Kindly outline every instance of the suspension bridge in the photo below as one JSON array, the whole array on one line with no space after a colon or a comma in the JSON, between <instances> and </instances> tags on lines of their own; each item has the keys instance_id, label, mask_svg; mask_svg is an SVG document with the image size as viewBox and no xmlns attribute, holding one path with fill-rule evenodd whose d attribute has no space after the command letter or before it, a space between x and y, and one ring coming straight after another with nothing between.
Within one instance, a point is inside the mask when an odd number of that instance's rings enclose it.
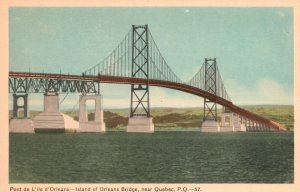
<instances>
[{"instance_id":1,"label":"suspension bridge","mask_svg":"<svg viewBox=\"0 0 300 192\"><path fill-rule=\"evenodd\" d=\"M9 71L9 93L13 93L13 122L11 126L11 130L20 131L19 124L28 125L28 129L33 130L46 128L50 129L54 127L61 128L62 125L57 125L58 120L52 117L59 113L58 93L81 93L80 99L79 128L79 132L101 132L105 131L105 124L103 121L103 112L101 108L100 83L126 84L130 84L131 100L130 105L129 120L127 128L127 132L154 132L154 127L152 120L150 106L150 95L149 86L155 86L178 90L184 92L198 96L204 99L202 131L212 132L233 131L276 131L287 130L284 126L276 122L260 116L235 105L231 100L227 92L218 67L216 58L205 58L202 65L197 73L188 81L182 81L174 72L161 53L147 25L133 25L130 31L126 34L124 38L110 54L96 65L92 66L80 74L75 75L65 74L23 72ZM28 93L44 93L44 113L32 121L27 119L28 101ZM95 112L95 122L89 122L86 117L85 101L90 99L94 100L98 106ZM223 106L223 111L220 118L217 117L217 105ZM24 110L24 116L20 118L19 111ZM24 101L22 105L17 104L21 97ZM26 123L21 121L30 121Z\"/></svg>"}]
</instances>

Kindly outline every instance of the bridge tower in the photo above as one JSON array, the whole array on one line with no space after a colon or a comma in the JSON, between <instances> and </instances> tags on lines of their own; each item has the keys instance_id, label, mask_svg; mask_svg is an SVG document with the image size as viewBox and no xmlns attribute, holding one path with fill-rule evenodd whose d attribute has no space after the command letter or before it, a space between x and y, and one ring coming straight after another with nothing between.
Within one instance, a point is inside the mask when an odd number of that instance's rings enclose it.
<instances>
[{"instance_id":1,"label":"bridge tower","mask_svg":"<svg viewBox=\"0 0 300 192\"><path fill-rule=\"evenodd\" d=\"M219 132L220 130L220 126L217 120L217 106L216 101L207 99L205 97L204 102L204 110L202 127L202 131L205 132ZM205 58L204 69L204 85L205 91L206 91L214 95L218 94L217 93L217 73L216 58Z\"/></svg>"},{"instance_id":2,"label":"bridge tower","mask_svg":"<svg viewBox=\"0 0 300 192\"><path fill-rule=\"evenodd\" d=\"M131 95L130 116L129 121L127 127L127 132L154 132L154 126L152 122L152 118L150 114L149 93L149 42L148 25L138 25L140 26L133 25L132 28L132 56L131 63L132 61L131 77L136 78L140 78L147 79L147 83L143 85L141 84L131 84Z\"/></svg>"},{"instance_id":3,"label":"bridge tower","mask_svg":"<svg viewBox=\"0 0 300 192\"><path fill-rule=\"evenodd\" d=\"M239 118L237 114L232 113L229 109L225 108L220 117L221 122L219 123L217 115L217 105L216 100L210 100L206 98L204 98L204 111L202 127L202 131L205 132L227 132L242 131L246 131L246 128L239 122ZM221 91L219 90L218 89L218 83L220 82L217 82L220 78L217 77L217 65L216 58L207 58L205 59L204 68L204 87L205 91L206 91L216 96L217 96L217 93Z\"/></svg>"},{"instance_id":4,"label":"bridge tower","mask_svg":"<svg viewBox=\"0 0 300 192\"><path fill-rule=\"evenodd\" d=\"M206 57L204 66L205 68L205 76L204 81L205 91L206 91L214 95L216 95L217 91L216 87L216 60L215 58L211 59L207 59ZM204 113L203 120L212 120L217 121L217 106L215 101L212 101L206 98L204 100Z\"/></svg>"}]
</instances>

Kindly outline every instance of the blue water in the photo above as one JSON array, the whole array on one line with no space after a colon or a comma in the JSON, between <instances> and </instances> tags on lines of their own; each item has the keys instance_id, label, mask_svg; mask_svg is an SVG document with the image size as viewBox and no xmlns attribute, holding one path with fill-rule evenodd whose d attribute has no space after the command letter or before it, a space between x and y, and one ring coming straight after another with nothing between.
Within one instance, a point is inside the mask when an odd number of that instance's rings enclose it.
<instances>
[{"instance_id":1,"label":"blue water","mask_svg":"<svg viewBox=\"0 0 300 192\"><path fill-rule=\"evenodd\" d=\"M109 132L102 134L10 134L9 177L11 183L142 183L261 183L291 183L294 179L294 144L292 132L266 132L228 133L224 134L212 133L204 133L192 131L181 132L173 131L165 131L152 134L138 134L122 132Z\"/></svg>"}]
</instances>

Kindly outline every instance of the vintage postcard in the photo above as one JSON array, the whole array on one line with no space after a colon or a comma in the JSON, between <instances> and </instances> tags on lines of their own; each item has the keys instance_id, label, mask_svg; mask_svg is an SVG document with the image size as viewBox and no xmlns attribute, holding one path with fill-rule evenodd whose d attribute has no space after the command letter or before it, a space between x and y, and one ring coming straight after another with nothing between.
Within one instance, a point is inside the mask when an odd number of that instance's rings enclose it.
<instances>
[{"instance_id":1,"label":"vintage postcard","mask_svg":"<svg viewBox=\"0 0 300 192\"><path fill-rule=\"evenodd\" d=\"M60 191L83 192L91 191L100 192L116 191L121 192L176 192L243 191L299 191L298 164L299 134L297 130L299 114L299 55L299 11L300 5L298 1L219 1L185 1L127 1L114 3L109 1L1 1L1 12L1 114L2 135L1 140L1 192L56 192Z\"/></svg>"}]
</instances>

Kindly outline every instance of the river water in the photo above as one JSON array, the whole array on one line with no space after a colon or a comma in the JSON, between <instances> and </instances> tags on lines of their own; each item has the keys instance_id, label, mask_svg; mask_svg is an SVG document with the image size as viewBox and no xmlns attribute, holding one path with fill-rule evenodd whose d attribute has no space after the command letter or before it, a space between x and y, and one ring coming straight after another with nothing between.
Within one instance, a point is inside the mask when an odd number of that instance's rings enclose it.
<instances>
[{"instance_id":1,"label":"river water","mask_svg":"<svg viewBox=\"0 0 300 192\"><path fill-rule=\"evenodd\" d=\"M293 132L261 132L231 133L222 134L216 133L204 133L192 131L162 131L151 134L118 132L113 131L101 134L10 134L9 163L9 179L11 183L142 183L271 183L292 183L294 179L294 149Z\"/></svg>"}]
</instances>

